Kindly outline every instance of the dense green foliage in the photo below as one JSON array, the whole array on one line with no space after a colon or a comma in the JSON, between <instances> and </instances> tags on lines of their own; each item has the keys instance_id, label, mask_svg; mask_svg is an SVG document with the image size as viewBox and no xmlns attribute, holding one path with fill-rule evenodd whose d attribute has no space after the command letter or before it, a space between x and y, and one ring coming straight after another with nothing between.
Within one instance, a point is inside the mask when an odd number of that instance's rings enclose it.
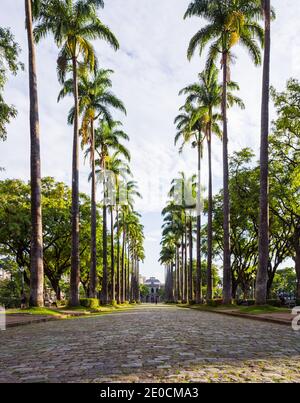
<instances>
[{"instance_id":1,"label":"dense green foliage","mask_svg":"<svg viewBox=\"0 0 300 403\"><path fill-rule=\"evenodd\" d=\"M19 45L15 42L14 37L9 29L0 27L0 139L5 140L7 135L6 126L11 120L11 119L16 117L17 113L16 108L12 105L8 105L5 101L3 95L4 88L8 78L8 72L16 74L21 67L22 70L23 66L18 60L20 51Z\"/></svg>"}]
</instances>

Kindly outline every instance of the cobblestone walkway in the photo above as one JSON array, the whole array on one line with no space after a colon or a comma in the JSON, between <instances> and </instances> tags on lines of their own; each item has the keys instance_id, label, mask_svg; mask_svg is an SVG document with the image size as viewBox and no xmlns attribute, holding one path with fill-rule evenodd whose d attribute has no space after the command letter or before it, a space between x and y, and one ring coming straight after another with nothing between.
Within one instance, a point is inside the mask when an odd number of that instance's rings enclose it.
<instances>
[{"instance_id":1,"label":"cobblestone walkway","mask_svg":"<svg viewBox=\"0 0 300 403\"><path fill-rule=\"evenodd\" d=\"M108 315L29 325L25 327L13 328L0 332L0 382L108 382L112 381L125 382L251 382L255 381L272 382L300 382L300 332L295 332L288 327L179 308L173 307L150 307L144 306L135 310Z\"/></svg>"}]
</instances>

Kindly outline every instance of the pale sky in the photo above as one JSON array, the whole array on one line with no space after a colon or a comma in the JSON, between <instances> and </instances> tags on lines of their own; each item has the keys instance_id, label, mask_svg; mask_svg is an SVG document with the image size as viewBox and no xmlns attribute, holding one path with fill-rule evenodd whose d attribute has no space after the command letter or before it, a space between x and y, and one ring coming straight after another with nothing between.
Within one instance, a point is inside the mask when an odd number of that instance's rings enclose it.
<instances>
[{"instance_id":1,"label":"pale sky","mask_svg":"<svg viewBox=\"0 0 300 403\"><path fill-rule=\"evenodd\" d=\"M158 262L161 233L161 211L165 203L170 181L182 170L191 174L197 169L195 152L188 148L181 157L174 146L174 136L176 132L173 122L184 100L178 97L179 89L197 80L197 74L204 69L205 57L195 56L192 62L187 62L186 53L189 39L204 24L198 17L183 21L183 15L190 0L105 0L105 9L99 12L101 20L110 27L119 40L121 47L115 54L105 43L95 42L100 67L113 69L113 91L124 101L128 113L127 118L116 114L116 118L122 120L125 128L131 139L129 147L132 155L132 169L144 198L135 205L142 215L146 238L146 259L140 270L145 277L155 276L163 280L164 272ZM48 36L37 48L38 77L41 127L42 167L42 176L52 176L69 184L71 179L72 129L65 121L72 102L70 98L57 105L57 96L60 88L56 74L56 61L58 52L52 38ZM245 112L234 108L229 115L230 152L251 146L255 151L259 151L261 83L262 70L253 66L250 59L243 49L236 48L237 63L232 67L232 79L241 85L240 95L246 105ZM18 110L18 116L8 128L8 140L0 145L0 166L6 167L6 171L0 173L0 178L17 178L29 180L29 125L28 76L26 71L10 78L5 94L7 101L14 104ZM288 78L292 77L300 78L300 41L299 30L300 0L272 0L277 12L277 20L273 23L272 42L272 61L271 82L277 89L283 89ZM27 65L27 49L23 0L1 0L0 26L10 27L22 49L21 59ZM215 139L213 150L214 190L220 189L222 175L221 144ZM89 194L89 185L87 179L89 169L81 157L80 189ZM204 157L203 184L207 182L206 153Z\"/></svg>"}]
</instances>

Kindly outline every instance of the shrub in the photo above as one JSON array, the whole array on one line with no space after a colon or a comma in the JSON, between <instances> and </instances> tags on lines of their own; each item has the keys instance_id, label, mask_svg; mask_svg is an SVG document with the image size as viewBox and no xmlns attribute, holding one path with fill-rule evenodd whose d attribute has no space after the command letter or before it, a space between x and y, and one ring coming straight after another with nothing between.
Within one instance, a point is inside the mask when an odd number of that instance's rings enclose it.
<instances>
[{"instance_id":1,"label":"shrub","mask_svg":"<svg viewBox=\"0 0 300 403\"><path fill-rule=\"evenodd\" d=\"M21 299L19 298L14 298L0 297L0 306L4 306L6 308L4 309L20 308L21 304Z\"/></svg>"},{"instance_id":2,"label":"shrub","mask_svg":"<svg viewBox=\"0 0 300 403\"><path fill-rule=\"evenodd\" d=\"M112 306L116 306L117 305L117 301L116 300L112 300L111 303Z\"/></svg>"},{"instance_id":3,"label":"shrub","mask_svg":"<svg viewBox=\"0 0 300 403\"><path fill-rule=\"evenodd\" d=\"M207 305L213 307L221 306L223 303L223 299L214 299L212 300L207 300Z\"/></svg>"},{"instance_id":4,"label":"shrub","mask_svg":"<svg viewBox=\"0 0 300 403\"><path fill-rule=\"evenodd\" d=\"M58 307L68 306L66 305L68 305L68 301L64 300L57 300L56 303Z\"/></svg>"},{"instance_id":5,"label":"shrub","mask_svg":"<svg viewBox=\"0 0 300 403\"><path fill-rule=\"evenodd\" d=\"M236 303L238 306L254 306L255 304L255 300L251 299L247 299L249 300L237 300Z\"/></svg>"},{"instance_id":6,"label":"shrub","mask_svg":"<svg viewBox=\"0 0 300 403\"><path fill-rule=\"evenodd\" d=\"M267 305L273 306L276 307L281 307L282 305L281 301L276 299L268 299L267 301Z\"/></svg>"},{"instance_id":7,"label":"shrub","mask_svg":"<svg viewBox=\"0 0 300 403\"><path fill-rule=\"evenodd\" d=\"M80 300L80 305L86 308L93 309L97 309L99 306L99 300L95 298L83 298L81 299Z\"/></svg>"}]
</instances>

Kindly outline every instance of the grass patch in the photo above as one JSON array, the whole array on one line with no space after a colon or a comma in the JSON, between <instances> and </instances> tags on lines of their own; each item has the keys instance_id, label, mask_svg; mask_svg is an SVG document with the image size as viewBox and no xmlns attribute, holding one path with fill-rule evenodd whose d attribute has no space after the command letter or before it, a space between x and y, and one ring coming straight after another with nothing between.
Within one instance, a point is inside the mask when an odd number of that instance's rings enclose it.
<instances>
[{"instance_id":1,"label":"grass patch","mask_svg":"<svg viewBox=\"0 0 300 403\"><path fill-rule=\"evenodd\" d=\"M222 305L215 307L203 304L201 305L195 304L191 305L185 304L178 304L177 306L181 308L186 308L199 310L204 311L229 310L229 309L234 310L238 310L239 308L238 306L234 305Z\"/></svg>"},{"instance_id":2,"label":"grass patch","mask_svg":"<svg viewBox=\"0 0 300 403\"><path fill-rule=\"evenodd\" d=\"M196 305L178 304L177 306L181 308L185 308L194 309L202 311L228 311L230 310L235 312L240 313L255 315L270 313L289 313L291 309L285 308L275 307L270 305L258 306L252 305L254 306L248 306L226 305L221 305L216 307L212 307L207 305Z\"/></svg>"},{"instance_id":3,"label":"grass patch","mask_svg":"<svg viewBox=\"0 0 300 403\"><path fill-rule=\"evenodd\" d=\"M82 306L74 307L70 307L68 306L64 307L60 307L59 310L66 312L74 312L91 313L112 312L117 310L121 310L128 309L135 307L136 305L127 303L129 304L125 304L115 305L116 304L110 305L111 304L105 305L99 305L98 307L93 309Z\"/></svg>"},{"instance_id":4,"label":"grass patch","mask_svg":"<svg viewBox=\"0 0 300 403\"><path fill-rule=\"evenodd\" d=\"M66 318L74 312L82 313L80 314L85 315L91 316L99 314L111 313L124 310L128 310L132 308L137 305L127 304L122 304L120 305L112 305L100 306L96 309L90 309L82 306L76 307L61 307L53 309L49 308L42 307L38 308L16 309L9 309L4 312L7 314L24 314L44 316L54 316L64 318Z\"/></svg>"},{"instance_id":5,"label":"grass patch","mask_svg":"<svg viewBox=\"0 0 300 403\"><path fill-rule=\"evenodd\" d=\"M239 307L239 312L249 314L254 314L275 313L277 312L286 313L290 312L290 309L286 308L274 307L275 306L265 305L263 306L257 306L243 307Z\"/></svg>"},{"instance_id":6,"label":"grass patch","mask_svg":"<svg viewBox=\"0 0 300 403\"><path fill-rule=\"evenodd\" d=\"M44 315L51 316L61 316L61 314L58 310L54 310L49 308L42 308L36 307L38 308L19 309L10 309L6 310L6 314L22 314L39 315L46 316Z\"/></svg>"}]
</instances>

